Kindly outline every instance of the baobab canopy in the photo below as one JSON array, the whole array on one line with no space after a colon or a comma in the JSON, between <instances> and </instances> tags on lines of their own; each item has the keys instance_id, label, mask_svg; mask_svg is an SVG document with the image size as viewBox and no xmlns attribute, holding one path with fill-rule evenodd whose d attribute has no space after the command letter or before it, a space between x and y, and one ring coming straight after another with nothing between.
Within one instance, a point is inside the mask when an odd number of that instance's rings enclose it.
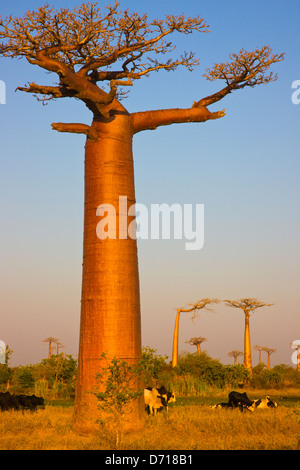
<instances>
[{"instance_id":1,"label":"baobab canopy","mask_svg":"<svg viewBox=\"0 0 300 470\"><path fill-rule=\"evenodd\" d=\"M174 58L175 45L171 40L173 33L188 34L195 32L208 33L209 27L203 18L167 15L164 19L149 20L147 14L132 13L128 10L118 12L118 1L112 6L98 8L98 3L89 2L73 10L66 8L56 10L47 4L36 11L28 11L23 18L8 17L0 20L0 55L12 58L26 58L30 64L37 65L59 76L59 84L55 86L40 85L33 82L17 89L33 94L39 99L43 101L67 97L72 97L82 100L94 115L108 117L111 110L111 105L116 96L119 100L124 92L118 92L118 86L132 86L134 81L160 70L174 71L181 66L191 71L200 63L194 52L189 52ZM196 122L204 119L203 108L221 99L233 90L265 83L276 80L277 75L269 71L269 66L283 59L283 54L272 54L271 48L267 45L249 52L243 49L229 56L231 61L217 64L203 74L210 81L222 79L227 85L218 92L199 100L196 96L192 107L187 110L174 109L157 112L133 113L135 132L175 122ZM67 126L59 123L52 127L59 131L90 133L89 127L72 124ZM206 114L206 119L214 119L224 116L224 111ZM109 83L109 90L104 91L102 86Z\"/></svg>"}]
</instances>

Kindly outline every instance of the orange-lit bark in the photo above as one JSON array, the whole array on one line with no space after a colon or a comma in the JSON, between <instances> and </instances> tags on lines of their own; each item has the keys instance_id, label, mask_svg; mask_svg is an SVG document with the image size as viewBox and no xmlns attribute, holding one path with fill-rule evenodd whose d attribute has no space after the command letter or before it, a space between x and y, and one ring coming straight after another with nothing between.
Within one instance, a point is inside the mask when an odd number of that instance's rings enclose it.
<instances>
[{"instance_id":1,"label":"orange-lit bark","mask_svg":"<svg viewBox=\"0 0 300 470\"><path fill-rule=\"evenodd\" d=\"M250 337L250 329L249 320L250 316L249 313L245 312L245 321L244 342L244 365L250 372L252 369L251 346Z\"/></svg>"},{"instance_id":2,"label":"orange-lit bark","mask_svg":"<svg viewBox=\"0 0 300 470\"><path fill-rule=\"evenodd\" d=\"M124 109L108 124L105 119L94 121L92 128L99 134L98 141L87 140L85 150L85 193L83 270L80 339L75 406L75 416L77 421L94 424L97 412L96 399L90 392L96 383L96 375L99 371L101 354L105 351L108 360L115 357L134 364L141 358L141 329L137 249L136 240L128 237L119 239L118 216L119 196L126 196L131 204L135 203L134 177L132 151L132 138L133 130L129 116ZM117 214L117 228L116 239L98 239L96 232L96 226L100 219L96 214L97 207L104 203L113 204ZM141 403L136 403L137 410L133 415L137 425L141 415Z\"/></svg>"},{"instance_id":3,"label":"orange-lit bark","mask_svg":"<svg viewBox=\"0 0 300 470\"><path fill-rule=\"evenodd\" d=\"M178 308L175 321L174 332L173 340L172 359L172 367L174 367L177 365L178 361L178 348L179 328L179 322L181 310L179 309Z\"/></svg>"},{"instance_id":4,"label":"orange-lit bark","mask_svg":"<svg viewBox=\"0 0 300 470\"><path fill-rule=\"evenodd\" d=\"M222 111L211 113L205 106L200 106L198 107L193 107L185 109L176 108L172 109L166 109L134 113L132 114L134 129L134 133L149 129L154 129L160 126L168 125L176 123L201 122L204 122L211 119L217 119L223 117L225 114L224 110Z\"/></svg>"}]
</instances>

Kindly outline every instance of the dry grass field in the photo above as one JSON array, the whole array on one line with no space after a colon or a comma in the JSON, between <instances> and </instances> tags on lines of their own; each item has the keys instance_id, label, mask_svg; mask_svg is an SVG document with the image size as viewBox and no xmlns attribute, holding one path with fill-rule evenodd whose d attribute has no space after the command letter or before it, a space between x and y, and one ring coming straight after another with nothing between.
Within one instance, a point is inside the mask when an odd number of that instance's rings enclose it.
<instances>
[{"instance_id":1,"label":"dry grass field","mask_svg":"<svg viewBox=\"0 0 300 470\"><path fill-rule=\"evenodd\" d=\"M283 400L279 407L275 409L257 410L253 413L248 412L242 413L238 410L211 409L208 403L195 399L178 398L177 403L169 408L169 413L163 412L155 416L147 416L144 430L136 433L125 434L122 442L121 449L128 450L296 450L300 448L300 397L293 397L293 401ZM105 450L114 449L114 442L110 435L100 430L97 434L86 436L75 434L72 429L72 422L73 406L48 406L33 413L29 411L21 412L12 411L0 413L0 450Z\"/></svg>"}]
</instances>

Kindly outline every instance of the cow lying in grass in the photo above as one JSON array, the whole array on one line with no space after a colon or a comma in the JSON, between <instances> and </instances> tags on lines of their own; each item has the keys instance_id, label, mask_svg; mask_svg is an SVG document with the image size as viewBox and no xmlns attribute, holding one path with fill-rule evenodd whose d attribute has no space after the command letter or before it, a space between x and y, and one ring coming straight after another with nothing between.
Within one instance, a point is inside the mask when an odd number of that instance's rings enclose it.
<instances>
[{"instance_id":1,"label":"cow lying in grass","mask_svg":"<svg viewBox=\"0 0 300 470\"><path fill-rule=\"evenodd\" d=\"M229 403L222 403L212 406L213 409L222 408L228 409L228 408L232 409L238 407L241 411L248 410L252 412L257 408L260 409L264 409L277 407L279 405L275 402L268 396L264 399L257 399L252 401L248 398L246 393L241 393L233 391L229 395Z\"/></svg>"},{"instance_id":2,"label":"cow lying in grass","mask_svg":"<svg viewBox=\"0 0 300 470\"><path fill-rule=\"evenodd\" d=\"M228 397L229 399L228 403L221 403L217 405L215 405L211 408L221 408L232 409L238 407L242 413L244 409L253 412L255 408L254 406L254 402L250 400L245 392L244 393L240 393L235 391L231 391L233 392L230 392Z\"/></svg>"},{"instance_id":3,"label":"cow lying in grass","mask_svg":"<svg viewBox=\"0 0 300 470\"><path fill-rule=\"evenodd\" d=\"M272 399L268 396L267 395L265 399L260 399L254 400L255 409L256 408L261 409L265 409L278 407L278 406L277 402L270 400Z\"/></svg>"}]
</instances>

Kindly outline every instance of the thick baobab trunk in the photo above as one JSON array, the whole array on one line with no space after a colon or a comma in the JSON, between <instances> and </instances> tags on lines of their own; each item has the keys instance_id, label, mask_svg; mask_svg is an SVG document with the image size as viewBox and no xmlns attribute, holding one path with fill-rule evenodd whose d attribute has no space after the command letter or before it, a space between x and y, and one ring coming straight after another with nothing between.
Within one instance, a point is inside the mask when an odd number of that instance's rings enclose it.
<instances>
[{"instance_id":1,"label":"thick baobab trunk","mask_svg":"<svg viewBox=\"0 0 300 470\"><path fill-rule=\"evenodd\" d=\"M251 373L252 367L251 350L250 335L250 331L249 320L250 316L249 313L245 313L245 323L244 344L244 365Z\"/></svg>"},{"instance_id":2,"label":"thick baobab trunk","mask_svg":"<svg viewBox=\"0 0 300 470\"><path fill-rule=\"evenodd\" d=\"M85 150L85 198L84 221L83 273L79 355L78 360L78 372L75 402L75 424L94 427L98 415L96 398L91 392L95 384L96 375L99 371L101 354L105 353L108 361L114 357L132 363L137 363L141 356L141 330L138 267L136 240L119 231L119 216L126 227L133 219L128 220L127 212L119 213L119 196L127 196L128 206L135 204L134 176L132 150L132 132L130 116L125 112L120 112L111 123L104 119L93 122L92 129L98 140L87 139ZM95 213L100 204L110 204L116 209L116 238L99 239L96 230L101 218ZM129 414L137 426L142 419L142 405L140 401L134 404L134 412Z\"/></svg>"}]
</instances>

